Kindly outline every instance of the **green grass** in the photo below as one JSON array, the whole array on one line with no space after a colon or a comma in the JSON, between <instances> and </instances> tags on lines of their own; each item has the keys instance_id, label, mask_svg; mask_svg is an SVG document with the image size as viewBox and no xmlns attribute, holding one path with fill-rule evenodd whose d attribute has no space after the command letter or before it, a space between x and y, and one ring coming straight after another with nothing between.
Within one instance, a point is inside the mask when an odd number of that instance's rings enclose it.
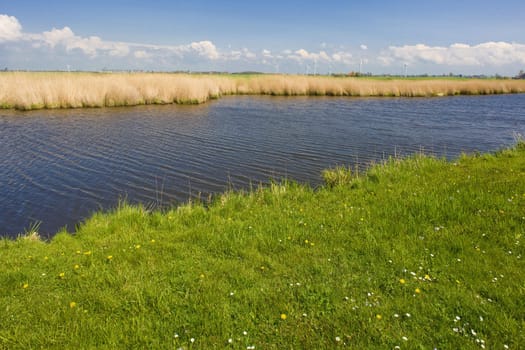
<instances>
[{"instance_id":1,"label":"green grass","mask_svg":"<svg viewBox=\"0 0 525 350\"><path fill-rule=\"evenodd\" d=\"M0 242L0 348L11 349L51 348L200 349L330 349L340 348L417 349L489 349L520 348L525 342L524 234L525 230L525 144L519 142L514 148L487 155L463 156L453 162L419 155L373 167L364 175L350 177L343 167L324 174L330 185L316 189L293 183L276 184L247 193L226 193L210 205L190 204L164 212L124 205L110 213L97 213L73 234L61 232L49 242L43 242L34 235Z\"/></svg>"}]
</instances>

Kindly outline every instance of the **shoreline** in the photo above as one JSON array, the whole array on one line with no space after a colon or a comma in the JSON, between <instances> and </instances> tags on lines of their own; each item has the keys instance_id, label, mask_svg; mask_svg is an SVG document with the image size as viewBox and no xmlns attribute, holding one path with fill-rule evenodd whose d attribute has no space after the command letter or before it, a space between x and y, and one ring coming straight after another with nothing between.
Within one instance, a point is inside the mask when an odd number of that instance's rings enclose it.
<instances>
[{"instance_id":1,"label":"shoreline","mask_svg":"<svg viewBox=\"0 0 525 350\"><path fill-rule=\"evenodd\" d=\"M246 75L163 73L90 73L78 72L74 73L58 72L8 72L0 74L0 109L20 110L90 108L176 104L200 104L223 96L240 95L285 96L383 97L439 97L463 95L484 95L525 93L525 80L496 79L419 78L344 77L285 75Z\"/></svg>"},{"instance_id":2,"label":"shoreline","mask_svg":"<svg viewBox=\"0 0 525 350\"><path fill-rule=\"evenodd\" d=\"M246 193L226 192L207 207L194 202L163 212L124 204L110 212L97 212L72 234L64 230L45 243L34 233L15 240L0 239L0 262L4 268L0 278L0 317L0 348L117 348L124 344L129 348L245 348L248 343L260 348L340 348L342 338L351 348L391 348L406 342L415 348L478 348L480 343L489 347L514 348L525 341L523 331L523 231L525 195L525 144L519 139L514 147L479 155L463 155L452 162L419 154L403 159L392 158L357 175L347 168L328 169L323 175L326 185L316 189L291 182L272 185ZM69 332L62 332L65 323Z\"/></svg>"}]
</instances>

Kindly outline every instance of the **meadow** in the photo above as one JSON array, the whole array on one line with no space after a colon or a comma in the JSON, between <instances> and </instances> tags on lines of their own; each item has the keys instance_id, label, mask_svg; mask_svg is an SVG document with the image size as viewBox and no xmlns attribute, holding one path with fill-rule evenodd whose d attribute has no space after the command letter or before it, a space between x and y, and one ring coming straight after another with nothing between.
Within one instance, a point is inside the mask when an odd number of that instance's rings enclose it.
<instances>
[{"instance_id":1,"label":"meadow","mask_svg":"<svg viewBox=\"0 0 525 350\"><path fill-rule=\"evenodd\" d=\"M525 143L519 142L512 148L485 155L464 155L452 161L417 154L402 160L392 158L361 173L342 166L322 173L326 184L316 189L289 181L245 192L227 192L208 202L195 202L165 210L123 204L110 213L96 213L72 233L62 231L47 242L40 240L35 229L16 240L0 240L0 349L46 348L251 349L417 349L519 349L525 342L524 236L525 232Z\"/></svg>"},{"instance_id":2,"label":"meadow","mask_svg":"<svg viewBox=\"0 0 525 350\"><path fill-rule=\"evenodd\" d=\"M0 108L26 110L48 108L67 108L129 106L148 104L192 104L201 103L227 95L268 95L291 96L356 96L367 97L378 96L401 97L420 97L509 93L525 93L525 81L505 79L445 79L441 78L417 79L385 79L369 78L286 75L256 75L196 74L141 73L118 73L14 72L2 72L0 76Z\"/></svg>"}]
</instances>

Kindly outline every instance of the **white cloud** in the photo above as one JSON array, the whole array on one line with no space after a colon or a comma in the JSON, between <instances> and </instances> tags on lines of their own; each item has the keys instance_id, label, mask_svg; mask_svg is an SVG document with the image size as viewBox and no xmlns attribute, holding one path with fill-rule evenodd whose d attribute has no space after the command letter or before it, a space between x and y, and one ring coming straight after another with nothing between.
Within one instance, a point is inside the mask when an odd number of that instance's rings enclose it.
<instances>
[{"instance_id":1,"label":"white cloud","mask_svg":"<svg viewBox=\"0 0 525 350\"><path fill-rule=\"evenodd\" d=\"M150 57L151 55L147 52L143 50L138 50L133 53L133 54L135 58L141 59L145 59Z\"/></svg>"},{"instance_id":2,"label":"white cloud","mask_svg":"<svg viewBox=\"0 0 525 350\"><path fill-rule=\"evenodd\" d=\"M9 16L4 14L0 14L0 42L7 41L11 41L16 40L21 37L22 33L22 27L17 18L12 16Z\"/></svg>"},{"instance_id":3,"label":"white cloud","mask_svg":"<svg viewBox=\"0 0 525 350\"><path fill-rule=\"evenodd\" d=\"M328 55L325 51L321 51L317 53L311 52L311 53L304 49L300 49L288 55L288 58L298 61L322 61L331 62L333 58Z\"/></svg>"},{"instance_id":4,"label":"white cloud","mask_svg":"<svg viewBox=\"0 0 525 350\"><path fill-rule=\"evenodd\" d=\"M220 56L215 45L210 41L202 41L198 42L193 42L187 47L192 50L201 56L207 58L211 60L215 60L219 58Z\"/></svg>"},{"instance_id":5,"label":"white cloud","mask_svg":"<svg viewBox=\"0 0 525 350\"><path fill-rule=\"evenodd\" d=\"M361 44L360 47L361 50L368 50L368 49L367 45L363 44Z\"/></svg>"},{"instance_id":6,"label":"white cloud","mask_svg":"<svg viewBox=\"0 0 525 350\"><path fill-rule=\"evenodd\" d=\"M516 43L498 42L487 42L472 46L467 44L457 43L447 47L435 46L430 46L423 44L400 46L392 46L380 56L381 62L386 65L390 65L397 61L413 64L418 63L429 63L439 65L462 66L500 66L517 63L525 64L525 45Z\"/></svg>"}]
</instances>

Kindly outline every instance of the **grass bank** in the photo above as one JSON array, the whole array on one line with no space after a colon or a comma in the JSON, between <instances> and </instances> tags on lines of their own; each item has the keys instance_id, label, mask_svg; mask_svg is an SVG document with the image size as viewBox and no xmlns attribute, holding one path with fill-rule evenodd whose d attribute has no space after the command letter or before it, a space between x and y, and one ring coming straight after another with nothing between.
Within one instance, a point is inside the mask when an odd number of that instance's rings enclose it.
<instances>
[{"instance_id":1,"label":"grass bank","mask_svg":"<svg viewBox=\"0 0 525 350\"><path fill-rule=\"evenodd\" d=\"M0 74L0 107L24 110L47 108L67 108L129 106L147 104L164 104L181 103L186 104L201 103L225 95L243 94L293 96L392 96L417 97L511 93L525 93L525 80L471 79L390 79L280 75L219 75L148 73L65 73L9 72Z\"/></svg>"},{"instance_id":2,"label":"grass bank","mask_svg":"<svg viewBox=\"0 0 525 350\"><path fill-rule=\"evenodd\" d=\"M525 344L524 236L525 232L525 144L519 143L516 147L493 154L461 157L454 162L417 155L405 160L392 160L357 176L343 168L325 172L326 186L316 189L293 183L276 184L247 193L226 193L209 206L192 203L162 213L124 205L113 212L95 214L73 234L61 232L49 242L41 242L35 234L16 240L0 240L0 349L67 348L302 349L368 348L517 349Z\"/></svg>"}]
</instances>

